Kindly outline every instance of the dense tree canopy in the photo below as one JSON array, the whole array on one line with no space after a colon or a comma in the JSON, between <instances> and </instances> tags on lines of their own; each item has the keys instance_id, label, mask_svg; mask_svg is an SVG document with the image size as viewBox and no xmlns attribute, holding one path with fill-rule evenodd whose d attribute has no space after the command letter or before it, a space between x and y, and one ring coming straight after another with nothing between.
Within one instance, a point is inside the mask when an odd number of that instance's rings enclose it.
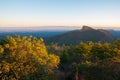
<instances>
[{"instance_id":1,"label":"dense tree canopy","mask_svg":"<svg viewBox=\"0 0 120 80\"><path fill-rule=\"evenodd\" d=\"M5 43L1 45L0 46L0 80L48 80L51 78L49 77L54 78L50 75L53 75L53 69L57 68L57 66L59 63L59 57L53 54L48 54L48 53L45 46L42 38L39 39L35 38L31 37L33 36L28 37L24 36L23 37L17 36L13 37L9 36L5 39Z\"/></svg>"},{"instance_id":2,"label":"dense tree canopy","mask_svg":"<svg viewBox=\"0 0 120 80\"><path fill-rule=\"evenodd\" d=\"M9 36L4 40L0 41L0 80L120 80L120 40L117 40L112 43L104 43L98 42L94 43L90 41L90 42L83 43L85 42L80 42L80 44L76 45L72 45L66 46L64 45L60 46L57 44L53 44L45 46L45 45L42 38L38 39L34 37L30 36L29 37L23 36L24 37L17 36L13 37Z\"/></svg>"},{"instance_id":3,"label":"dense tree canopy","mask_svg":"<svg viewBox=\"0 0 120 80\"><path fill-rule=\"evenodd\" d=\"M76 45L67 46L62 49L64 50L61 50L61 54L60 56L62 67L64 67L65 70L63 71L68 71L64 73L67 74L66 79L69 80L119 80L120 78L120 45L120 40L117 40L112 43L106 43L96 42L98 43L89 42L85 43L81 42L80 44Z\"/></svg>"}]
</instances>

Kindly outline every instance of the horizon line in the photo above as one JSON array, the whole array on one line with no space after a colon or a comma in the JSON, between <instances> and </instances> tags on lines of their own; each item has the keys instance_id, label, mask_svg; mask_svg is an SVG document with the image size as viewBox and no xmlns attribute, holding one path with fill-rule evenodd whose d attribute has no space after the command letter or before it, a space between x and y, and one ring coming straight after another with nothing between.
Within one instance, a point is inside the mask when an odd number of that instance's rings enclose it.
<instances>
[{"instance_id":1,"label":"horizon line","mask_svg":"<svg viewBox=\"0 0 120 80\"><path fill-rule=\"evenodd\" d=\"M92 28L107 28L105 29L109 28L116 29L120 29L120 27L111 27L107 26L109 27L99 26L95 26L83 25L73 26L75 25L71 26L68 26L70 25L66 26L58 25L59 26L54 25L56 26L49 25L51 26L0 26L0 28L46 28L50 27L55 28L53 27L65 28L69 28L67 27L71 28L75 27L75 28L79 27L77 28L82 28L84 26L88 26Z\"/></svg>"},{"instance_id":2,"label":"horizon line","mask_svg":"<svg viewBox=\"0 0 120 80\"><path fill-rule=\"evenodd\" d=\"M33 27L33 31L34 29L35 28L39 28L39 30L57 30L58 29L62 30L66 29L64 30L69 30L74 29L72 30L77 29L82 29L83 26L87 26L92 28L95 29L107 29L111 30L109 29L115 30L119 29L120 31L120 27L105 27L99 26L101 27L96 26L98 27L94 26L83 25L81 26L23 26L19 27L21 26L17 27L13 26L13 27L12 26L10 27L5 26L7 27L1 27L0 25L0 28L4 29L4 28L16 28L14 29L20 28L18 29L22 28L20 29L25 28L29 29L29 27L31 31ZM41 28L42 29L40 29L40 28Z\"/></svg>"}]
</instances>

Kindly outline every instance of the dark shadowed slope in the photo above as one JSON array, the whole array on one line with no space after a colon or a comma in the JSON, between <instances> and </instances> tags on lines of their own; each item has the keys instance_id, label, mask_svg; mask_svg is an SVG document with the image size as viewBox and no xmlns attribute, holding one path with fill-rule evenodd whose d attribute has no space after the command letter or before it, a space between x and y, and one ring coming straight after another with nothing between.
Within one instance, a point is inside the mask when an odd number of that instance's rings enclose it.
<instances>
[{"instance_id":1,"label":"dark shadowed slope","mask_svg":"<svg viewBox=\"0 0 120 80\"><path fill-rule=\"evenodd\" d=\"M105 30L97 30L87 26L82 26L84 27L80 30L69 31L69 32L63 34L48 38L45 39L46 44L54 43L63 44L68 44L66 45L74 44L78 44L82 41L85 42L89 41L98 42L98 41L105 42L111 42L113 39L112 35L108 32Z\"/></svg>"},{"instance_id":2,"label":"dark shadowed slope","mask_svg":"<svg viewBox=\"0 0 120 80\"><path fill-rule=\"evenodd\" d=\"M120 30L108 30L113 36L116 40L117 39L120 38Z\"/></svg>"}]
</instances>

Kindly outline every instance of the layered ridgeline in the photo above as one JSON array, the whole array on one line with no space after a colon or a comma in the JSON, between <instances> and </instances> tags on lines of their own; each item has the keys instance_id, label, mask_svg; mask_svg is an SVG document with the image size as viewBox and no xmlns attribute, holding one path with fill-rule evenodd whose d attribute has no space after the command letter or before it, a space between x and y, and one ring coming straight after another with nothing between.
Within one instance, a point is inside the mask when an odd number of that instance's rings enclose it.
<instances>
[{"instance_id":1,"label":"layered ridgeline","mask_svg":"<svg viewBox=\"0 0 120 80\"><path fill-rule=\"evenodd\" d=\"M64 44L68 45L73 44L78 44L82 41L83 42L91 41L96 42L100 41L103 42L112 42L113 41L113 37L112 36L108 31L100 29L94 29L88 26L83 26L83 28L79 30L70 31L63 34L57 35L52 37L46 38L45 39L45 43L48 44L53 43Z\"/></svg>"}]
</instances>

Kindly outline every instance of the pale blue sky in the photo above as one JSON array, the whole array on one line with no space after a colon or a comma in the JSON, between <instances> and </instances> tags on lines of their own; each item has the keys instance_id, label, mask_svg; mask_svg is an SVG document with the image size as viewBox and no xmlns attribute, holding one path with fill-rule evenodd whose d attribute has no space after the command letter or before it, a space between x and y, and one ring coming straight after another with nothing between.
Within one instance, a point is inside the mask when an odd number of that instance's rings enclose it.
<instances>
[{"instance_id":1,"label":"pale blue sky","mask_svg":"<svg viewBox=\"0 0 120 80\"><path fill-rule=\"evenodd\" d=\"M88 25L92 26L115 27L120 27L120 0L0 0L0 27L16 27L38 26L75 26Z\"/></svg>"}]
</instances>

